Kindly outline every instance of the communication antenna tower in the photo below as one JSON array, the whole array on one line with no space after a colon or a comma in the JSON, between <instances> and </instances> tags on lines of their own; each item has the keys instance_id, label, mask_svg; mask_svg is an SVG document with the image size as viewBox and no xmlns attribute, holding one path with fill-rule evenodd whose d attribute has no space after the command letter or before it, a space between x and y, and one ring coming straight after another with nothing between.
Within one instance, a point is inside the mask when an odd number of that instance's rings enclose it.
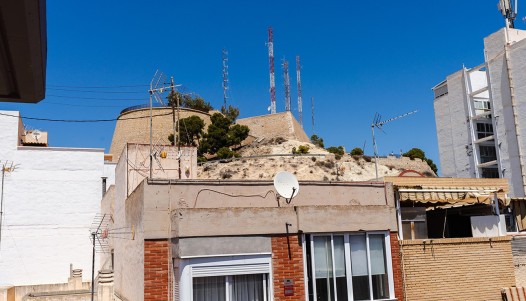
<instances>
[{"instance_id":1,"label":"communication antenna tower","mask_svg":"<svg viewBox=\"0 0 526 301\"><path fill-rule=\"evenodd\" d=\"M314 97L311 97L311 107L312 123L312 132L315 133L315 121L314 104Z\"/></svg>"},{"instance_id":2,"label":"communication antenna tower","mask_svg":"<svg viewBox=\"0 0 526 301\"><path fill-rule=\"evenodd\" d=\"M298 98L298 115L300 124L303 129L302 112L302 98L301 83L300 68L301 70L300 61L300 56L296 56L296 69Z\"/></svg>"},{"instance_id":3,"label":"communication antenna tower","mask_svg":"<svg viewBox=\"0 0 526 301\"><path fill-rule=\"evenodd\" d=\"M509 28L514 28L514 22L517 16L518 0L514 0L514 4L512 6L512 0L500 0L497 6L499 10L506 20L506 27Z\"/></svg>"},{"instance_id":4,"label":"communication antenna tower","mask_svg":"<svg viewBox=\"0 0 526 301\"><path fill-rule=\"evenodd\" d=\"M1 175L2 179L1 180L1 184L0 205L0 247L1 245L2 233L3 213L3 209L4 187L5 177L6 173L9 173L14 172L18 165L15 165L13 161L0 161Z\"/></svg>"},{"instance_id":5,"label":"communication antenna tower","mask_svg":"<svg viewBox=\"0 0 526 301\"><path fill-rule=\"evenodd\" d=\"M227 100L228 80L228 53L224 48L222 51L223 75L223 92L224 104L225 110L227 107Z\"/></svg>"},{"instance_id":6,"label":"communication antenna tower","mask_svg":"<svg viewBox=\"0 0 526 301\"><path fill-rule=\"evenodd\" d=\"M270 83L270 97L271 103L270 108L271 114L275 114L276 112L276 103L275 86L274 65L273 39L273 34L272 27L269 27L268 30L268 44L267 42L269 57L269 61Z\"/></svg>"},{"instance_id":7,"label":"communication antenna tower","mask_svg":"<svg viewBox=\"0 0 526 301\"><path fill-rule=\"evenodd\" d=\"M285 59L283 59L283 65L282 63L284 75L284 80L285 100L285 111L291 111L291 107L290 90L290 80L288 70L288 61Z\"/></svg>"},{"instance_id":8,"label":"communication antenna tower","mask_svg":"<svg viewBox=\"0 0 526 301\"><path fill-rule=\"evenodd\" d=\"M417 110L415 110L386 120L385 121L381 121L381 115L375 112L375 116L371 125L372 135L373 150L374 150L375 163L376 181L378 181L378 164L377 166L378 156L377 145L376 143L374 129L375 127L382 131L383 131L382 126L388 123L407 116L417 113Z\"/></svg>"}]
</instances>

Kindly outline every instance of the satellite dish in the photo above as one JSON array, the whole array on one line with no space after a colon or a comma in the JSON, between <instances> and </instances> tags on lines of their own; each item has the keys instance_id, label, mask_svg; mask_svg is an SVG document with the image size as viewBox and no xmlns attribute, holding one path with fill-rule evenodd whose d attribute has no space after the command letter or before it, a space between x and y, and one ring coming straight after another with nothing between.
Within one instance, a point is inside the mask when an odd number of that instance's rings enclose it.
<instances>
[{"instance_id":1,"label":"satellite dish","mask_svg":"<svg viewBox=\"0 0 526 301\"><path fill-rule=\"evenodd\" d=\"M276 174L274 178L274 186L279 195L284 197L289 200L295 197L299 192L299 184L297 179L291 172L281 171Z\"/></svg>"}]
</instances>

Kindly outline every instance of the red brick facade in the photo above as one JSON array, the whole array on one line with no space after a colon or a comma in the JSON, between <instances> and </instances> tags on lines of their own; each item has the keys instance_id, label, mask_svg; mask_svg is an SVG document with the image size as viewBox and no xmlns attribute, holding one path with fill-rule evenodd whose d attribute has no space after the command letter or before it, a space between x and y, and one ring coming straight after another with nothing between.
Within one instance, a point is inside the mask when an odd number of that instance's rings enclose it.
<instances>
[{"instance_id":1,"label":"red brick facade","mask_svg":"<svg viewBox=\"0 0 526 301\"><path fill-rule=\"evenodd\" d=\"M400 301L404 301L403 277L401 264L400 247L398 239L396 232L390 232L390 236L391 252L392 259L393 277L395 293L395 297Z\"/></svg>"},{"instance_id":2,"label":"red brick facade","mask_svg":"<svg viewBox=\"0 0 526 301\"><path fill-rule=\"evenodd\" d=\"M274 299L276 301L295 301L305 301L305 285L303 255L303 251L301 243L298 238L298 235L294 235L281 235L272 237L272 259L273 277ZM294 296L285 296L284 279L289 279L293 280ZM290 247L290 259L289 256L289 245Z\"/></svg>"},{"instance_id":3,"label":"red brick facade","mask_svg":"<svg viewBox=\"0 0 526 301\"><path fill-rule=\"evenodd\" d=\"M144 243L144 300L146 301L169 300L171 290L169 284L171 281L169 280L170 276L169 270L170 266L169 261L169 255L170 242L166 240L146 240Z\"/></svg>"}]
</instances>

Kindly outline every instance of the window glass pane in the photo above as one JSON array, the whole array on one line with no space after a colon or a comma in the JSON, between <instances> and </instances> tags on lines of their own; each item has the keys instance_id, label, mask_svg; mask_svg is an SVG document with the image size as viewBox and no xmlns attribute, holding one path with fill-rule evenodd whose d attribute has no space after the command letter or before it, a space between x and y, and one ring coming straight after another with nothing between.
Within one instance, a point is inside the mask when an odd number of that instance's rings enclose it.
<instances>
[{"instance_id":1,"label":"window glass pane","mask_svg":"<svg viewBox=\"0 0 526 301\"><path fill-rule=\"evenodd\" d=\"M381 234L375 234L373 235L369 235L369 245L370 251L371 271L372 278L373 298L375 299L383 299L388 297L388 288L387 273L385 253L385 236Z\"/></svg>"},{"instance_id":2,"label":"window glass pane","mask_svg":"<svg viewBox=\"0 0 526 301\"><path fill-rule=\"evenodd\" d=\"M317 300L322 301L334 300L334 278L332 266L332 253L331 236L313 236L314 246L315 271Z\"/></svg>"},{"instance_id":3,"label":"window glass pane","mask_svg":"<svg viewBox=\"0 0 526 301\"><path fill-rule=\"evenodd\" d=\"M350 235L351 253L351 267L353 276L361 276L368 275L367 266L366 244L365 235Z\"/></svg>"},{"instance_id":4,"label":"window glass pane","mask_svg":"<svg viewBox=\"0 0 526 301\"><path fill-rule=\"evenodd\" d=\"M428 238L427 227L427 223L425 222L414 222L414 227L415 239L426 239Z\"/></svg>"},{"instance_id":5,"label":"window glass pane","mask_svg":"<svg viewBox=\"0 0 526 301\"><path fill-rule=\"evenodd\" d=\"M352 276L353 292L354 300L370 300L369 279L368 275L366 247L366 240L365 235L351 235L349 238L350 242L351 254L351 262Z\"/></svg>"},{"instance_id":6,"label":"window glass pane","mask_svg":"<svg viewBox=\"0 0 526 301\"><path fill-rule=\"evenodd\" d=\"M252 275L239 275L233 276L232 291L232 301L264 301L263 292L264 281L263 278L263 274L254 274Z\"/></svg>"},{"instance_id":7,"label":"window glass pane","mask_svg":"<svg viewBox=\"0 0 526 301\"><path fill-rule=\"evenodd\" d=\"M216 277L197 277L193 278L193 301L226 301L226 292L225 288L226 284L224 276L220 276Z\"/></svg>"},{"instance_id":8,"label":"window glass pane","mask_svg":"<svg viewBox=\"0 0 526 301\"><path fill-rule=\"evenodd\" d=\"M409 240L413 239L412 236L411 226L411 222L410 221L408 222L402 222L402 226L403 238L405 240Z\"/></svg>"},{"instance_id":9,"label":"window glass pane","mask_svg":"<svg viewBox=\"0 0 526 301\"><path fill-rule=\"evenodd\" d=\"M336 280L337 300L339 301L347 301L347 294L348 296L347 286L345 260L344 237L342 236L334 235L333 238L334 258L335 266L335 276Z\"/></svg>"}]
</instances>

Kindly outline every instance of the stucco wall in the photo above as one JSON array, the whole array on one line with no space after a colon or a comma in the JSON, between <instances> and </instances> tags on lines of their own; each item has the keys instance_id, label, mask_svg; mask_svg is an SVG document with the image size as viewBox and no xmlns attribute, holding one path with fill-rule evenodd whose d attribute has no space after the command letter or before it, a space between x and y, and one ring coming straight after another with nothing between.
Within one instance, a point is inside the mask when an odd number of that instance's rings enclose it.
<instances>
[{"instance_id":1,"label":"stucco wall","mask_svg":"<svg viewBox=\"0 0 526 301\"><path fill-rule=\"evenodd\" d=\"M304 131L294 117L291 112L285 112L245 118L237 120L236 124L247 125L250 129L250 135L251 135L257 138L266 138L270 139L278 137L282 137L286 139L291 139L303 142L310 142L310 140Z\"/></svg>"},{"instance_id":2,"label":"stucco wall","mask_svg":"<svg viewBox=\"0 0 526 301\"><path fill-rule=\"evenodd\" d=\"M126 143L130 143L149 144L150 138L150 113L149 108L131 111L120 115L118 120L117 120L110 149L110 153L114 155L114 161L117 161ZM168 136L173 133L173 120L171 108L153 108L153 115L162 115L153 118L153 140L154 144L162 144L169 145ZM204 120L205 124L205 131L210 123L210 115L199 111L188 109L181 109L180 114L180 118L186 118L195 115Z\"/></svg>"},{"instance_id":3,"label":"stucco wall","mask_svg":"<svg viewBox=\"0 0 526 301\"><path fill-rule=\"evenodd\" d=\"M70 263L84 270L84 279L90 279L86 272L91 270L91 244L88 231L95 216L99 211L99 203L101 196L101 178L103 171L103 149L76 149L54 148L18 147L17 151L11 152L12 156L1 158L12 160L18 165L16 170L6 176L4 196L4 218L2 242L2 255L0 259L0 283L19 285L50 283L60 282L68 275Z\"/></svg>"},{"instance_id":4,"label":"stucco wall","mask_svg":"<svg viewBox=\"0 0 526 301\"><path fill-rule=\"evenodd\" d=\"M473 301L502 300L500 293L501 288L515 285L514 269L513 269L510 237L494 237L492 238L468 238L401 241L402 266L405 282L406 301L436 300L461 301L469 300Z\"/></svg>"}]
</instances>

